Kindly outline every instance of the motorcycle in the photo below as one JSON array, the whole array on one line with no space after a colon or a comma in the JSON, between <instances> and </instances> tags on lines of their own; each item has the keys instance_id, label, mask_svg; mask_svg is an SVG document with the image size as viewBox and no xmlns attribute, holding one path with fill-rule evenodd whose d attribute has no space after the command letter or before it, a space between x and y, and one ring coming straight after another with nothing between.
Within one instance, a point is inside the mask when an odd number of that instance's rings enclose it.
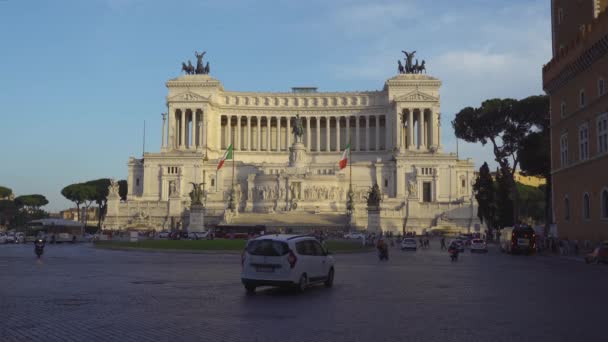
<instances>
[{"instance_id":1,"label":"motorcycle","mask_svg":"<svg viewBox=\"0 0 608 342\"><path fill-rule=\"evenodd\" d=\"M41 239L37 239L34 244L35 246L35 254L36 254L38 259L40 259L44 251L45 244L43 240Z\"/></svg>"},{"instance_id":2,"label":"motorcycle","mask_svg":"<svg viewBox=\"0 0 608 342\"><path fill-rule=\"evenodd\" d=\"M389 257L388 256L388 248L387 246L383 246L378 248L379 256L379 261L386 260L388 261Z\"/></svg>"},{"instance_id":3,"label":"motorcycle","mask_svg":"<svg viewBox=\"0 0 608 342\"><path fill-rule=\"evenodd\" d=\"M450 248L448 251L450 255L451 261L457 261L459 252L458 253L458 249L454 248Z\"/></svg>"}]
</instances>

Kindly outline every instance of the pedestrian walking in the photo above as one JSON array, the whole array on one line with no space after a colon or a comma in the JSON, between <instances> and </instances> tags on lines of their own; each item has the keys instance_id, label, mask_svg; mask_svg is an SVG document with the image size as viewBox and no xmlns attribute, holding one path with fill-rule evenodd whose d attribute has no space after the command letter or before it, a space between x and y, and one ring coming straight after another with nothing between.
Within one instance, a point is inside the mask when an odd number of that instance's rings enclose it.
<instances>
[{"instance_id":1,"label":"pedestrian walking","mask_svg":"<svg viewBox=\"0 0 608 342\"><path fill-rule=\"evenodd\" d=\"M441 241L441 250L443 250L447 249L445 241L445 237L442 236Z\"/></svg>"}]
</instances>

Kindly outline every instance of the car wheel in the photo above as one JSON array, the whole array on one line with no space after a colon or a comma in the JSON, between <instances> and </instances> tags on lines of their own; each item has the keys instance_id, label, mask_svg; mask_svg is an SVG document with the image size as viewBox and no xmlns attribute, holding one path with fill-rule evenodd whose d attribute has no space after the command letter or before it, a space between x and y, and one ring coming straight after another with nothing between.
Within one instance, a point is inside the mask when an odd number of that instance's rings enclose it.
<instances>
[{"instance_id":1,"label":"car wheel","mask_svg":"<svg viewBox=\"0 0 608 342\"><path fill-rule=\"evenodd\" d=\"M334 278L334 270L332 267L329 272L326 280L324 283L325 287L331 288L333 286Z\"/></svg>"},{"instance_id":2,"label":"car wheel","mask_svg":"<svg viewBox=\"0 0 608 342\"><path fill-rule=\"evenodd\" d=\"M297 290L299 293L303 293L308 285L308 282L306 274L302 274L300 278L297 286Z\"/></svg>"},{"instance_id":3,"label":"car wheel","mask_svg":"<svg viewBox=\"0 0 608 342\"><path fill-rule=\"evenodd\" d=\"M252 285L245 285L245 287L247 294L254 294L256 289L256 286Z\"/></svg>"}]
</instances>

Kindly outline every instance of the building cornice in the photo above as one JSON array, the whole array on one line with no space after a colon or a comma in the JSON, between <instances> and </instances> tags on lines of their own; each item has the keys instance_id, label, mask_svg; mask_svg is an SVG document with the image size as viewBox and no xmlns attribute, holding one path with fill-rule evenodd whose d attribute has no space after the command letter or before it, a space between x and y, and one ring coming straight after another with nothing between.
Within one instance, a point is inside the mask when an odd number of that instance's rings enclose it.
<instances>
[{"instance_id":1,"label":"building cornice","mask_svg":"<svg viewBox=\"0 0 608 342\"><path fill-rule=\"evenodd\" d=\"M597 41L589 48L583 52L580 56L564 66L557 74L549 79L549 69L544 69L544 90L549 94L560 88L576 77L582 72L591 67L594 63L608 55L608 34Z\"/></svg>"}]
</instances>

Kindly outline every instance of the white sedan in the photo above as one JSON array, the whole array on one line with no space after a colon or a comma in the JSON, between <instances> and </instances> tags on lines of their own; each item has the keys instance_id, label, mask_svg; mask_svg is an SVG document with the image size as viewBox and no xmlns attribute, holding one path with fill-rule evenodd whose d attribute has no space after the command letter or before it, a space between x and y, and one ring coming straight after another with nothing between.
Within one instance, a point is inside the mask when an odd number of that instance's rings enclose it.
<instances>
[{"instance_id":1,"label":"white sedan","mask_svg":"<svg viewBox=\"0 0 608 342\"><path fill-rule=\"evenodd\" d=\"M365 238L365 235L361 233L347 233L349 234L345 234L344 237L346 239L360 239Z\"/></svg>"},{"instance_id":2,"label":"white sedan","mask_svg":"<svg viewBox=\"0 0 608 342\"><path fill-rule=\"evenodd\" d=\"M482 239L473 239L471 242L470 248L470 252L473 253L477 252L486 253L488 252L487 246L486 242Z\"/></svg>"},{"instance_id":3,"label":"white sedan","mask_svg":"<svg viewBox=\"0 0 608 342\"><path fill-rule=\"evenodd\" d=\"M401 249L404 250L411 250L416 251L417 249L417 243L415 239L409 238L405 238L401 243Z\"/></svg>"}]
</instances>

